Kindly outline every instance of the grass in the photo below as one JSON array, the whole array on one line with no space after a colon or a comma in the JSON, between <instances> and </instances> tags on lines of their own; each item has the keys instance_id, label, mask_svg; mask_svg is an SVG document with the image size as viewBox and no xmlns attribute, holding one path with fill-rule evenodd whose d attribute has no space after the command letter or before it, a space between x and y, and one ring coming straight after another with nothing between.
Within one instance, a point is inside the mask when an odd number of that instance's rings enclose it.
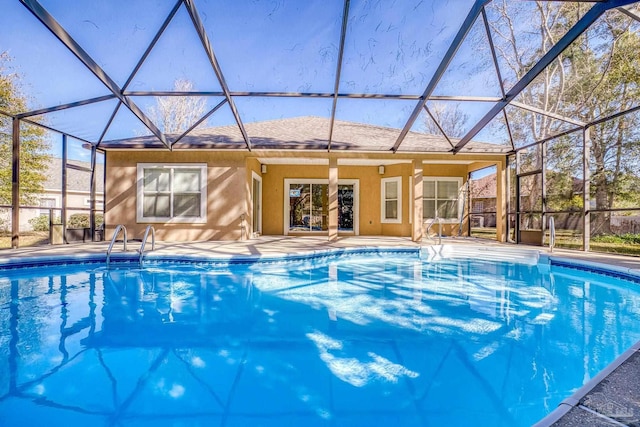
<instances>
[{"instance_id":1,"label":"grass","mask_svg":"<svg viewBox=\"0 0 640 427\"><path fill-rule=\"evenodd\" d=\"M628 233L621 235L605 235L592 237L590 244L590 250L594 252L611 253L634 256L640 256L640 234L634 234ZM556 247L566 249L581 250L583 246L582 234L572 230L556 230ZM475 237L490 239L496 239L496 232L495 228L472 228L471 235ZM548 244L548 231L545 237L545 244Z\"/></svg>"},{"instance_id":2,"label":"grass","mask_svg":"<svg viewBox=\"0 0 640 427\"><path fill-rule=\"evenodd\" d=\"M20 234L20 247L34 246L48 244L49 242L49 234L48 230L43 232L25 232ZM0 249L6 249L11 248L11 233L3 232L0 235Z\"/></svg>"},{"instance_id":3,"label":"grass","mask_svg":"<svg viewBox=\"0 0 640 427\"><path fill-rule=\"evenodd\" d=\"M620 235L603 235L592 237L591 241L594 242L602 243L625 244L640 245L640 234L627 233Z\"/></svg>"},{"instance_id":4,"label":"grass","mask_svg":"<svg viewBox=\"0 0 640 427\"><path fill-rule=\"evenodd\" d=\"M471 236L480 238L497 240L496 233L496 229L494 228L482 227L484 228L472 228L471 231Z\"/></svg>"},{"instance_id":5,"label":"grass","mask_svg":"<svg viewBox=\"0 0 640 427\"><path fill-rule=\"evenodd\" d=\"M590 241L590 250L594 252L611 253L634 256L640 256L640 235L630 233L621 235L611 235L593 236ZM581 250L583 246L582 235L570 230L556 230L556 247L568 249Z\"/></svg>"}]
</instances>

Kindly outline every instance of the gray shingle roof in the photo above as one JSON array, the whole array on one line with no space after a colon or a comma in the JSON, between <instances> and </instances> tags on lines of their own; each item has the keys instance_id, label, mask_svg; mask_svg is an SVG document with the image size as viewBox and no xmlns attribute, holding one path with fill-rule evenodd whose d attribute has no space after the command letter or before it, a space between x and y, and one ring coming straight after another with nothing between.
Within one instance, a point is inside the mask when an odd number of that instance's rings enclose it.
<instances>
[{"instance_id":1,"label":"gray shingle roof","mask_svg":"<svg viewBox=\"0 0 640 427\"><path fill-rule=\"evenodd\" d=\"M329 118L306 116L258 122L245 123L245 127L251 141L253 149L306 149L327 150L330 124ZM335 120L331 149L336 150L379 151L390 151L400 133L399 129L390 128L359 123ZM174 145L173 149L245 149L246 145L237 126L229 125L194 130ZM415 132L409 132L398 151L403 152L450 152L451 146L444 137ZM142 136L127 139L106 141L101 144L102 149L131 149L152 148L165 149L164 145L154 136ZM471 141L460 152L493 153L505 153L511 150L510 146ZM459 140L451 140L454 144Z\"/></svg>"},{"instance_id":2,"label":"gray shingle roof","mask_svg":"<svg viewBox=\"0 0 640 427\"><path fill-rule=\"evenodd\" d=\"M62 158L52 157L49 162L47 170L45 173L47 178L44 185L45 190L53 190L60 191L62 188ZM89 192L91 175L87 172L69 168L67 168L67 191L84 191ZM103 180L104 164L96 164L96 191L101 193L104 189ZM87 162L73 160L69 160L68 163L81 167L90 169L91 164Z\"/></svg>"}]
</instances>

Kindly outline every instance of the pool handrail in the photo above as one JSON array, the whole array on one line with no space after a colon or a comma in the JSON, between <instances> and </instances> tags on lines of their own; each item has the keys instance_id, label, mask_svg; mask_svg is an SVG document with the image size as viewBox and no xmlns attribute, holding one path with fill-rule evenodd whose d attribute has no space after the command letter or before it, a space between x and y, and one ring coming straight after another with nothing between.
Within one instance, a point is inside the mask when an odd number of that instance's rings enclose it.
<instances>
[{"instance_id":1,"label":"pool handrail","mask_svg":"<svg viewBox=\"0 0 640 427\"><path fill-rule=\"evenodd\" d=\"M432 226L437 222L439 226L438 235L438 245L441 245L442 237L442 218L438 217L435 217L428 222L426 229L426 233L428 238L429 238L429 233Z\"/></svg>"},{"instance_id":2,"label":"pool handrail","mask_svg":"<svg viewBox=\"0 0 640 427\"><path fill-rule=\"evenodd\" d=\"M127 250L127 231L125 226L121 224L118 224L114 232L113 236L107 250L106 259L106 263L108 267L109 265L111 252L118 236L121 230L123 231L123 249L125 253Z\"/></svg>"},{"instance_id":3,"label":"pool handrail","mask_svg":"<svg viewBox=\"0 0 640 427\"><path fill-rule=\"evenodd\" d=\"M549 251L552 252L556 242L555 222L554 217L550 216L548 220L549 234Z\"/></svg>"},{"instance_id":4,"label":"pool handrail","mask_svg":"<svg viewBox=\"0 0 640 427\"><path fill-rule=\"evenodd\" d=\"M151 230L152 242L151 250L152 252L155 248L155 230L153 226L151 225L147 225L141 244L139 251L140 255L139 258L139 262L140 266L142 265L143 257L144 252L149 233Z\"/></svg>"}]
</instances>

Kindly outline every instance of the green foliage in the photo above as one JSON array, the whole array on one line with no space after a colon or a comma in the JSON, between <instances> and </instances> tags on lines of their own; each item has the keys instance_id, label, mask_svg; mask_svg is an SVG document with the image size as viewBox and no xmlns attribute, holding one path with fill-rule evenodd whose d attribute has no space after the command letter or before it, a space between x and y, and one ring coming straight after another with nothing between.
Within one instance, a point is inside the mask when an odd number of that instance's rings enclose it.
<instances>
[{"instance_id":1,"label":"green foliage","mask_svg":"<svg viewBox=\"0 0 640 427\"><path fill-rule=\"evenodd\" d=\"M34 231L39 231L37 232L45 231L49 231L50 224L49 215L40 215L34 218L33 218L28 221ZM60 218L54 219L54 224L60 224Z\"/></svg>"},{"instance_id":2,"label":"green foliage","mask_svg":"<svg viewBox=\"0 0 640 427\"><path fill-rule=\"evenodd\" d=\"M546 111L587 123L633 108L640 98L640 62L637 57L640 50L640 35L635 28L637 22L621 13L607 13L579 37L547 67L539 75L518 97L521 103ZM494 1L487 6L496 18L490 22L496 36L495 44L501 60L506 66L502 74L507 86L521 78L541 56L549 50L592 5L575 2L520 2ZM640 113L636 111L589 127L590 156L589 160L591 200L597 209L640 207ZM546 143L547 157L546 203L549 210L574 210L582 208L581 192L584 188L582 166L582 133L577 132ZM532 143L562 132L567 126L564 122L520 109L510 111L509 124L517 146ZM541 165L539 153L528 150L521 153L520 171L538 170ZM610 231L609 217L601 214L592 223L592 228L606 234ZM514 22L528 22L529 34L523 34L514 26ZM534 194L535 188L521 187L521 195Z\"/></svg>"},{"instance_id":3,"label":"green foliage","mask_svg":"<svg viewBox=\"0 0 640 427\"><path fill-rule=\"evenodd\" d=\"M640 234L625 233L621 235L603 235L593 236L591 240L592 242L601 243L611 243L627 245L640 245Z\"/></svg>"},{"instance_id":4,"label":"green foliage","mask_svg":"<svg viewBox=\"0 0 640 427\"><path fill-rule=\"evenodd\" d=\"M632 20L619 14L606 14L600 23L589 30L566 53L570 67L571 78L564 94L567 101L563 108L567 113L587 123L596 119L624 111L636 105L640 94L640 65L637 60L637 53L640 48L640 36L630 28ZM640 146L640 115L632 113L599 124L589 129L591 141L591 196L599 210L621 207L639 206L638 178ZM603 223L602 227L606 230L609 224Z\"/></svg>"},{"instance_id":5,"label":"green foliage","mask_svg":"<svg viewBox=\"0 0 640 427\"><path fill-rule=\"evenodd\" d=\"M78 214L74 214L69 217L67 224L67 228L90 228L90 221L89 214ZM103 223L103 214L96 214L95 217L96 224L96 228L101 226Z\"/></svg>"},{"instance_id":6,"label":"green foliage","mask_svg":"<svg viewBox=\"0 0 640 427\"><path fill-rule=\"evenodd\" d=\"M26 205L34 204L37 199L36 195L43 192L49 155L48 156L49 143L43 128L21 122L20 133L21 148L20 159L21 204ZM5 52L0 54L0 110L11 113L27 110L27 99L22 93L20 87L20 76L12 71L9 65L10 58ZM13 121L10 117L0 114L0 204L12 204L12 139Z\"/></svg>"}]
</instances>

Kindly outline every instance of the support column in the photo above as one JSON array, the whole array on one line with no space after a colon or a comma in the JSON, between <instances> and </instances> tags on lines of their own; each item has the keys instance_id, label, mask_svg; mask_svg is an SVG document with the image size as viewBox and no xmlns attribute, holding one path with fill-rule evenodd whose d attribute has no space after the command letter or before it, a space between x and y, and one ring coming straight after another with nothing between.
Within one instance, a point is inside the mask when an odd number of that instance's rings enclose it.
<instances>
[{"instance_id":1,"label":"support column","mask_svg":"<svg viewBox=\"0 0 640 427\"><path fill-rule=\"evenodd\" d=\"M546 190L547 182L546 174L547 164L547 143L543 142L538 149L541 150L541 196L542 200L541 207L542 212L541 217L542 243L544 246L544 240L545 232L547 228L547 221L548 221L546 212L547 210L547 188Z\"/></svg>"},{"instance_id":2,"label":"support column","mask_svg":"<svg viewBox=\"0 0 640 427\"><path fill-rule=\"evenodd\" d=\"M515 235L514 242L520 244L520 232L521 212L520 214L521 206L521 190L520 167L521 166L520 155L521 151L517 151L515 158L516 165L515 166L516 171L515 194L515 231L514 229Z\"/></svg>"},{"instance_id":3,"label":"support column","mask_svg":"<svg viewBox=\"0 0 640 427\"><path fill-rule=\"evenodd\" d=\"M338 237L338 169L337 158L333 157L329 157L329 174L328 195L329 209L328 239L330 241L336 241Z\"/></svg>"},{"instance_id":4,"label":"support column","mask_svg":"<svg viewBox=\"0 0 640 427\"><path fill-rule=\"evenodd\" d=\"M496 163L496 240L503 243L507 241L508 233L508 228L507 226L509 217L508 214L509 207L508 202L509 198L507 190L508 186L506 185L509 174L508 173L508 161L506 157L503 162Z\"/></svg>"},{"instance_id":5,"label":"support column","mask_svg":"<svg viewBox=\"0 0 640 427\"><path fill-rule=\"evenodd\" d=\"M12 234L11 247L14 249L19 247L19 236L20 216L19 212L20 202L20 130L20 120L13 117L12 128Z\"/></svg>"},{"instance_id":6,"label":"support column","mask_svg":"<svg viewBox=\"0 0 640 427\"><path fill-rule=\"evenodd\" d=\"M515 160L515 156L511 156L507 155L505 161L505 178L506 186L503 193L505 196L504 206L506 206L504 227L505 233L505 242L515 243L516 239L510 240L512 227L511 224L511 218L510 214L514 208L511 197L512 191L516 191L513 187L515 183L512 180L511 166ZM498 207L496 204L496 210Z\"/></svg>"},{"instance_id":7,"label":"support column","mask_svg":"<svg viewBox=\"0 0 640 427\"><path fill-rule=\"evenodd\" d=\"M96 173L95 175L97 158L96 145L92 143L91 150L91 164L90 187L90 215L89 213L90 237L92 242L96 240L95 237L95 228L96 223L95 218L96 196Z\"/></svg>"},{"instance_id":8,"label":"support column","mask_svg":"<svg viewBox=\"0 0 640 427\"><path fill-rule=\"evenodd\" d=\"M591 177L589 164L590 160L591 142L590 130L586 127L583 131L583 250L586 252L590 250L590 235L591 231L590 220L590 181Z\"/></svg>"},{"instance_id":9,"label":"support column","mask_svg":"<svg viewBox=\"0 0 640 427\"><path fill-rule=\"evenodd\" d=\"M68 243L66 240L67 218L67 170L68 150L67 135L63 133L62 138L62 169L61 173L62 185L62 195L61 218L63 237L64 243Z\"/></svg>"},{"instance_id":10,"label":"support column","mask_svg":"<svg viewBox=\"0 0 640 427\"><path fill-rule=\"evenodd\" d=\"M413 210L412 235L412 241L417 242L421 242L423 237L423 165L422 160L413 160L413 186L412 191L413 197L412 204L409 208Z\"/></svg>"}]
</instances>

